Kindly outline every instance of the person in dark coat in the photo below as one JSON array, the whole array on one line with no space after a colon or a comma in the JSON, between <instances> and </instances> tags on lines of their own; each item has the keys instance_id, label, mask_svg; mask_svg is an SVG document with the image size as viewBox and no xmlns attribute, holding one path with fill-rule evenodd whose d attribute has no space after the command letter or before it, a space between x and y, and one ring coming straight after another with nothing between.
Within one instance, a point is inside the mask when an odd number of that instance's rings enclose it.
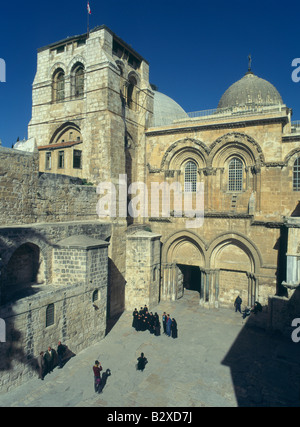
<instances>
[{"instance_id":1,"label":"person in dark coat","mask_svg":"<svg viewBox=\"0 0 300 427\"><path fill-rule=\"evenodd\" d=\"M166 334L166 318L167 320L166 312L164 312L162 316L163 328L163 333Z\"/></svg>"},{"instance_id":2,"label":"person in dark coat","mask_svg":"<svg viewBox=\"0 0 300 427\"><path fill-rule=\"evenodd\" d=\"M133 316L132 327L136 329L137 331L138 316L138 312L136 308L135 308L133 312Z\"/></svg>"},{"instance_id":3,"label":"person in dark coat","mask_svg":"<svg viewBox=\"0 0 300 427\"><path fill-rule=\"evenodd\" d=\"M171 334L171 329L172 321L169 314L168 313L166 320L166 333L170 338Z\"/></svg>"},{"instance_id":4,"label":"person in dark coat","mask_svg":"<svg viewBox=\"0 0 300 427\"><path fill-rule=\"evenodd\" d=\"M94 377L94 389L96 393L99 393L101 389L101 375L102 367L99 361L97 359L93 367Z\"/></svg>"},{"instance_id":5,"label":"person in dark coat","mask_svg":"<svg viewBox=\"0 0 300 427\"><path fill-rule=\"evenodd\" d=\"M44 355L45 365L45 369L47 374L52 372L54 368L55 356L55 351L49 346L47 351L46 351Z\"/></svg>"},{"instance_id":6,"label":"person in dark coat","mask_svg":"<svg viewBox=\"0 0 300 427\"><path fill-rule=\"evenodd\" d=\"M141 353L140 357L136 360L138 361L137 366L137 370L143 371L144 370L147 363L148 363L147 358L144 357L144 353Z\"/></svg>"},{"instance_id":7,"label":"person in dark coat","mask_svg":"<svg viewBox=\"0 0 300 427\"><path fill-rule=\"evenodd\" d=\"M39 375L38 378L42 380L44 380L45 368L45 364L44 353L42 350L37 358L38 368Z\"/></svg>"},{"instance_id":8,"label":"person in dark coat","mask_svg":"<svg viewBox=\"0 0 300 427\"><path fill-rule=\"evenodd\" d=\"M160 331L161 327L158 314L156 313L155 312L154 319L154 324L155 332L155 336L160 336L161 332Z\"/></svg>"},{"instance_id":9,"label":"person in dark coat","mask_svg":"<svg viewBox=\"0 0 300 427\"><path fill-rule=\"evenodd\" d=\"M66 350L66 348L59 340L57 350L58 360L59 368L61 369L63 366L63 360Z\"/></svg>"},{"instance_id":10,"label":"person in dark coat","mask_svg":"<svg viewBox=\"0 0 300 427\"><path fill-rule=\"evenodd\" d=\"M155 332L154 324L154 320L155 320L152 312L150 312L149 317L149 330L151 334L154 334Z\"/></svg>"},{"instance_id":11,"label":"person in dark coat","mask_svg":"<svg viewBox=\"0 0 300 427\"><path fill-rule=\"evenodd\" d=\"M260 303L257 301L256 300L254 306L251 311L252 312L255 314L257 314L257 313L262 311L262 307Z\"/></svg>"},{"instance_id":12,"label":"person in dark coat","mask_svg":"<svg viewBox=\"0 0 300 427\"><path fill-rule=\"evenodd\" d=\"M178 333L177 324L176 320L173 318L172 317L171 332L172 339L173 337L174 339L178 337Z\"/></svg>"},{"instance_id":13,"label":"person in dark coat","mask_svg":"<svg viewBox=\"0 0 300 427\"><path fill-rule=\"evenodd\" d=\"M234 303L235 308L235 312L239 311L241 314L241 308L242 300L239 295L238 295Z\"/></svg>"}]
</instances>

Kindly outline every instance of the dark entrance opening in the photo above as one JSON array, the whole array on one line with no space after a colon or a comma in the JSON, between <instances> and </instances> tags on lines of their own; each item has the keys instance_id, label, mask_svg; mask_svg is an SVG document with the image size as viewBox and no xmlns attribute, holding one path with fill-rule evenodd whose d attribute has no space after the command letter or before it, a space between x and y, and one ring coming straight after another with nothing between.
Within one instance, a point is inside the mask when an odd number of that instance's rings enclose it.
<instances>
[{"instance_id":1,"label":"dark entrance opening","mask_svg":"<svg viewBox=\"0 0 300 427\"><path fill-rule=\"evenodd\" d=\"M13 254L8 263L5 274L2 298L4 302L8 302L10 300L17 300L31 295L38 291L31 286L37 283L37 276L39 269L40 250L35 244L27 243L20 246Z\"/></svg>"},{"instance_id":2,"label":"dark entrance opening","mask_svg":"<svg viewBox=\"0 0 300 427\"><path fill-rule=\"evenodd\" d=\"M183 288L188 290L197 291L200 295L201 285L201 272L199 267L190 265L178 264L178 266L183 276Z\"/></svg>"}]
</instances>

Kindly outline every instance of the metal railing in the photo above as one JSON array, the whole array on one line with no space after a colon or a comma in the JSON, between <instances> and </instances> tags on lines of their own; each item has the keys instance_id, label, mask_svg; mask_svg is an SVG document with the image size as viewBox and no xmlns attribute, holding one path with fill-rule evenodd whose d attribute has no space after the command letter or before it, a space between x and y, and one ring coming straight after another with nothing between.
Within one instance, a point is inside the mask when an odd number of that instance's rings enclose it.
<instances>
[{"instance_id":1,"label":"metal railing","mask_svg":"<svg viewBox=\"0 0 300 427\"><path fill-rule=\"evenodd\" d=\"M171 117L164 116L163 120L165 125L178 124L195 121L203 120L217 120L231 118L236 118L248 116L253 115L265 115L274 113L279 112L287 112L288 110L286 106L281 104L276 105L268 106L247 106L241 107L221 108L217 108L186 113L186 117L179 118L174 120L174 117L170 116ZM299 125L300 127L300 120Z\"/></svg>"}]
</instances>

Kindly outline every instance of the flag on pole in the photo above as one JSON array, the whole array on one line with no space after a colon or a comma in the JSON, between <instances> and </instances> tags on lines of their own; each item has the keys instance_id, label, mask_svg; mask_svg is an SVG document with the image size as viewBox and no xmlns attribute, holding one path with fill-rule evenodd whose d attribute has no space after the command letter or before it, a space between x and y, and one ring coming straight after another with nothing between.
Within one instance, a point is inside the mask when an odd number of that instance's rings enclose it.
<instances>
[{"instance_id":1,"label":"flag on pole","mask_svg":"<svg viewBox=\"0 0 300 427\"><path fill-rule=\"evenodd\" d=\"M91 14L91 10L90 7L89 2L88 0L87 7L88 14Z\"/></svg>"}]
</instances>

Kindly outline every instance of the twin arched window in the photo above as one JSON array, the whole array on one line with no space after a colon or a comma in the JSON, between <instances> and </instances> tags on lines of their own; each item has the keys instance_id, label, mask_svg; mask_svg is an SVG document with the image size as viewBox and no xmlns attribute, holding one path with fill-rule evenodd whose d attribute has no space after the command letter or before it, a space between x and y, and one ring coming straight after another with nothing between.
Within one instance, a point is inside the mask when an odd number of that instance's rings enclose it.
<instances>
[{"instance_id":1,"label":"twin arched window","mask_svg":"<svg viewBox=\"0 0 300 427\"><path fill-rule=\"evenodd\" d=\"M84 95L84 79L85 75L84 66L80 63L76 63L71 72L71 97L79 98ZM62 68L58 68L53 74L52 83L52 98L54 102L59 102L65 100L65 74Z\"/></svg>"},{"instance_id":2,"label":"twin arched window","mask_svg":"<svg viewBox=\"0 0 300 427\"><path fill-rule=\"evenodd\" d=\"M228 165L228 191L237 192L241 192L243 189L243 165L242 161L238 158L233 158ZM185 165L184 172L184 192L196 192L197 188L197 166L194 162L190 161ZM300 157L299 160L298 173L299 191L300 189Z\"/></svg>"}]
</instances>

